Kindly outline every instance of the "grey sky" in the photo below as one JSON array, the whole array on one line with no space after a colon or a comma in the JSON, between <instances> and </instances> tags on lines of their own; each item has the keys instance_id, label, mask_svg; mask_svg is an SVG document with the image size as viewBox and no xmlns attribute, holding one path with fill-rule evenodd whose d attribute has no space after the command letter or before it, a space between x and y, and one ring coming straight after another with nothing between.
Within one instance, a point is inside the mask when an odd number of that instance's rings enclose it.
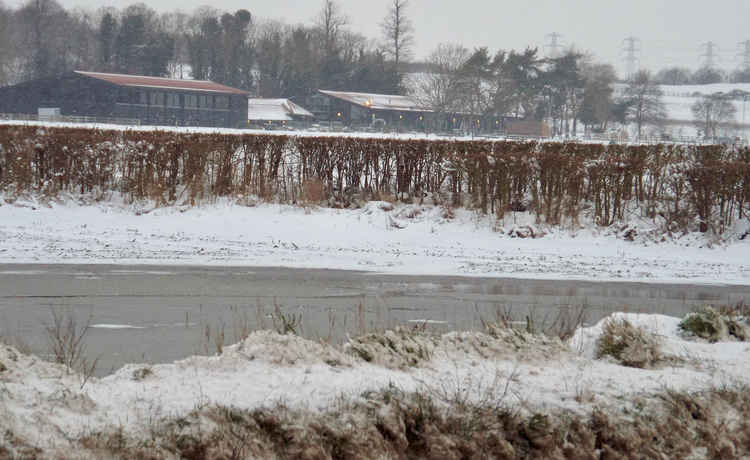
<instances>
[{"instance_id":1,"label":"grey sky","mask_svg":"<svg viewBox=\"0 0 750 460\"><path fill-rule=\"evenodd\" d=\"M741 62L737 56L740 41L750 40L750 28L746 26L750 13L750 0L497 0L411 0L409 14L416 28L416 57L425 57L440 42L459 42L470 48L487 45L493 53L497 49L520 49L526 46L539 46L544 52L545 36L551 32L559 32L565 45L574 45L579 49L592 52L602 60L609 62L624 70L623 38L631 35L640 38L642 50L641 57L642 66L657 70L665 66L680 65L696 68L700 64L701 44L713 40L718 46L718 66L727 69L735 69ZM211 5L219 9L231 11L244 7L256 16L282 20L289 24L310 23L322 4L322 0L217 0ZM387 10L390 0L340 0L339 4L350 19L352 29L373 38L380 35L379 24ZM143 2L160 11L179 9L190 12L197 6L207 4L206 0L154 0ZM127 0L60 0L65 7L80 6L95 8L105 5L123 7L135 2Z\"/></svg>"}]
</instances>

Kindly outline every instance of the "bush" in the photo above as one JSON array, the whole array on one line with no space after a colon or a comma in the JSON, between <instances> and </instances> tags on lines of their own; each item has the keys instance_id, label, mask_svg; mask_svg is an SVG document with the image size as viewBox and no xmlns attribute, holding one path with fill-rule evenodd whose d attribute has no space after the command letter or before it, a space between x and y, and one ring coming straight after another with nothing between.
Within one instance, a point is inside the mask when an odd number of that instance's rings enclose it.
<instances>
[{"instance_id":1,"label":"bush","mask_svg":"<svg viewBox=\"0 0 750 460\"><path fill-rule=\"evenodd\" d=\"M687 315L679 324L679 328L685 333L689 335L705 339L711 342L716 342L725 339L728 334L727 328L719 313L711 307L705 307L699 311Z\"/></svg>"},{"instance_id":2,"label":"bush","mask_svg":"<svg viewBox=\"0 0 750 460\"><path fill-rule=\"evenodd\" d=\"M652 366L661 359L660 347L662 342L656 336L640 327L633 326L630 322L624 319L610 319L604 325L603 333L596 344L596 355L597 359L607 356L611 356L622 364L629 367L646 368Z\"/></svg>"},{"instance_id":3,"label":"bush","mask_svg":"<svg viewBox=\"0 0 750 460\"><path fill-rule=\"evenodd\" d=\"M692 313L687 316L680 322L679 327L685 335L701 338L713 343L721 341L725 341L732 337L738 340L743 341L750 339L750 328L747 323L747 317L736 315L737 309L729 308L724 308L716 309L710 306L707 306L696 312Z\"/></svg>"}]
</instances>

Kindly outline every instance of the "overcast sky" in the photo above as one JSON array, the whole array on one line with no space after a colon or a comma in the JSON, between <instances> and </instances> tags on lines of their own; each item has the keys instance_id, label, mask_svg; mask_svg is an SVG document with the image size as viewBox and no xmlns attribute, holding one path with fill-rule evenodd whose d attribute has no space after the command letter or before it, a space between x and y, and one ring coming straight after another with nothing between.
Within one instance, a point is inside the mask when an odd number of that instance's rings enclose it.
<instances>
[{"instance_id":1,"label":"overcast sky","mask_svg":"<svg viewBox=\"0 0 750 460\"><path fill-rule=\"evenodd\" d=\"M594 54L624 71L624 38L632 36L640 39L642 66L656 70L667 66L680 65L696 68L701 62L702 44L711 41L716 43L717 65L726 69L735 69L742 62L738 56L740 42L750 39L750 0L437 0L411 0L408 14L415 23L416 57L424 59L439 42L458 42L468 47L487 46L493 52L498 49L520 49L530 45L544 49L548 34L555 32L561 34L563 43ZM241 8L249 9L254 16L281 20L289 24L310 23L322 4L322 0L217 0L210 5L223 10L232 11ZM379 25L392 0L338 0L342 10L350 19L352 29L374 38L380 35ZM159 11L179 9L189 12L198 6L206 4L206 0L153 0L144 3ZM108 5L120 8L135 2L127 0L60 0L65 7L80 6L91 8Z\"/></svg>"}]
</instances>

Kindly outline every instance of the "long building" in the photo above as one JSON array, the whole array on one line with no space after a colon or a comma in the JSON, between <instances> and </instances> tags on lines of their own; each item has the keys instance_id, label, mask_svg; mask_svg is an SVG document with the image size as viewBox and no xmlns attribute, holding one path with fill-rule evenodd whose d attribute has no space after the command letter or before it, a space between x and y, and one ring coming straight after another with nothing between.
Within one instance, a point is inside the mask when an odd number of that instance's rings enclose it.
<instances>
[{"instance_id":1,"label":"long building","mask_svg":"<svg viewBox=\"0 0 750 460\"><path fill-rule=\"evenodd\" d=\"M25 114L58 113L63 116L105 118L137 119L141 124L154 125L203 126L230 127L235 128L246 127L248 119L248 92L204 80L186 80L121 74L75 71L58 76L28 81L12 86L0 88L0 113Z\"/></svg>"},{"instance_id":2,"label":"long building","mask_svg":"<svg viewBox=\"0 0 750 460\"><path fill-rule=\"evenodd\" d=\"M334 128L367 129L390 131L436 132L450 134L512 135L536 137L549 137L549 131L543 122L532 120L523 120L504 116L484 115L456 112L438 112L422 104L415 98L408 96L321 90L307 99L308 107L318 121L330 124Z\"/></svg>"}]
</instances>

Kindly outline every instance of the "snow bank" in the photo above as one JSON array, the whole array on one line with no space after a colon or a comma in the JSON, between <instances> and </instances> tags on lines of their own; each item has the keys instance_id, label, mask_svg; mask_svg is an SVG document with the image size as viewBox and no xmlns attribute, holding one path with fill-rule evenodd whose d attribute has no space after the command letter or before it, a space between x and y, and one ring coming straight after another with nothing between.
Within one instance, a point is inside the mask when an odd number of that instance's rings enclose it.
<instances>
[{"instance_id":1,"label":"snow bank","mask_svg":"<svg viewBox=\"0 0 750 460\"><path fill-rule=\"evenodd\" d=\"M646 399L665 390L696 391L727 385L750 384L750 345L743 342L711 344L686 340L677 331L678 319L658 315L614 314L663 337L665 354L679 358L649 370L624 367L609 360L593 360L592 348L602 329L603 322L578 330L565 347L561 341L504 329L488 333L464 332L435 336L420 332L374 335L341 348L296 337L260 331L214 357L194 357L171 364L147 366L127 366L106 378L86 380L61 366L44 362L6 346L0 347L1 425L37 446L63 445L67 440L110 427L121 427L125 432L146 436L149 423L167 417L180 417L197 408L215 405L248 409L268 407L281 402L293 408L326 409L342 395L352 396L393 386L403 391L422 391L439 399L451 395L478 401L491 397L530 412L560 409L587 413L595 407L621 406L636 397ZM421 361L392 366L394 355L409 356L414 343L427 344ZM351 346L364 343L382 345L367 348L373 355L369 362Z\"/></svg>"}]
</instances>

